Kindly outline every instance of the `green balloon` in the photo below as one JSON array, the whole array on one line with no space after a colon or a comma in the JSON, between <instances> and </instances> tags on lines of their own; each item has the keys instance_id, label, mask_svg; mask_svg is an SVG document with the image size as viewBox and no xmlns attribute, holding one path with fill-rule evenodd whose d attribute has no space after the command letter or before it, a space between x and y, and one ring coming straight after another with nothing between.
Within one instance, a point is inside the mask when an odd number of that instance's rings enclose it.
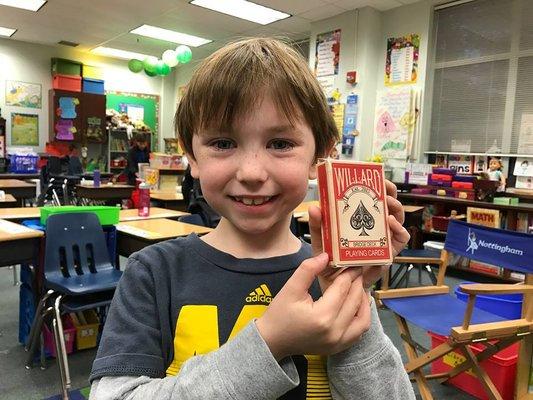
<instances>
[{"instance_id":1,"label":"green balloon","mask_svg":"<svg viewBox=\"0 0 533 400\"><path fill-rule=\"evenodd\" d=\"M178 58L179 62L184 64L189 62L192 58L192 53L191 49L187 46L183 45L181 45L176 48L177 60Z\"/></svg>"},{"instance_id":2,"label":"green balloon","mask_svg":"<svg viewBox=\"0 0 533 400\"><path fill-rule=\"evenodd\" d=\"M156 67L158 60L156 57L150 56L148 57L147 57L143 60L143 64L145 71L150 71L148 72L155 73L156 71Z\"/></svg>"},{"instance_id":3,"label":"green balloon","mask_svg":"<svg viewBox=\"0 0 533 400\"><path fill-rule=\"evenodd\" d=\"M168 74L170 71L170 67L161 60L159 60L156 65L155 72L159 75L168 75Z\"/></svg>"},{"instance_id":4,"label":"green balloon","mask_svg":"<svg viewBox=\"0 0 533 400\"><path fill-rule=\"evenodd\" d=\"M137 73L142 71L143 69L143 63L141 60L135 59L131 59L128 63L128 67L131 72Z\"/></svg>"},{"instance_id":5,"label":"green balloon","mask_svg":"<svg viewBox=\"0 0 533 400\"><path fill-rule=\"evenodd\" d=\"M151 77L153 77L157 75L156 73L146 69L146 67L144 70L145 74Z\"/></svg>"}]
</instances>

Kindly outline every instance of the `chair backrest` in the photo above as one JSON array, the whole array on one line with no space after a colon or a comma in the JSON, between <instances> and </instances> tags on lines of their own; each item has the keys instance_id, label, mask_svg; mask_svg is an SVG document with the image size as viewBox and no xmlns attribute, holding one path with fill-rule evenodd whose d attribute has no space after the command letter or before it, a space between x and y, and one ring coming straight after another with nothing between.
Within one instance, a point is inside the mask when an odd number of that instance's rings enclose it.
<instances>
[{"instance_id":1,"label":"chair backrest","mask_svg":"<svg viewBox=\"0 0 533 400\"><path fill-rule=\"evenodd\" d=\"M91 212L53 214L48 218L46 226L45 267L45 275L59 272L65 277L94 273L104 269L113 268L111 264L103 230L97 216Z\"/></svg>"},{"instance_id":2,"label":"chair backrest","mask_svg":"<svg viewBox=\"0 0 533 400\"><path fill-rule=\"evenodd\" d=\"M186 215L179 217L179 221L181 222L202 226L206 226L202 218L199 214L189 214L191 215Z\"/></svg>"},{"instance_id":3,"label":"chair backrest","mask_svg":"<svg viewBox=\"0 0 533 400\"><path fill-rule=\"evenodd\" d=\"M529 274L533 274L533 235L525 233L493 228L477 225L455 220L449 222L444 249L447 251L474 260L487 263L508 269L514 271Z\"/></svg>"}]
</instances>

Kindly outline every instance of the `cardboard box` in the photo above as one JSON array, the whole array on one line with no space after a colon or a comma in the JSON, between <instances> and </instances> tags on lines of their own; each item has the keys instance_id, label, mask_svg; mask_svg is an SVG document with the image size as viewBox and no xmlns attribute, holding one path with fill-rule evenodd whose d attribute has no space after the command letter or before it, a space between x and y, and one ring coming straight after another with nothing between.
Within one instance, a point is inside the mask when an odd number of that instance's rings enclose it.
<instances>
[{"instance_id":1,"label":"cardboard box","mask_svg":"<svg viewBox=\"0 0 533 400\"><path fill-rule=\"evenodd\" d=\"M509 205L515 205L519 203L519 198L511 197L495 197L493 198L493 202L494 204Z\"/></svg>"},{"instance_id":2,"label":"cardboard box","mask_svg":"<svg viewBox=\"0 0 533 400\"><path fill-rule=\"evenodd\" d=\"M387 221L388 210L387 210L385 181L383 165L376 163L354 162L327 159L318 161L318 183L320 203L323 215L322 224L322 242L324 251L329 254L331 264L336 267L391 264L392 260L391 238Z\"/></svg>"}]
</instances>

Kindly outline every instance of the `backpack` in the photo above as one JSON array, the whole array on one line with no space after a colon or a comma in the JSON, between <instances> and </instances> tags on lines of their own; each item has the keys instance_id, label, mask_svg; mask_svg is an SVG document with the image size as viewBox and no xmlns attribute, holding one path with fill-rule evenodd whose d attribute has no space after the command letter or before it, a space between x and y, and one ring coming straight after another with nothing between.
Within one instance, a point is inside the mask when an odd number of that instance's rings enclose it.
<instances>
[{"instance_id":1,"label":"backpack","mask_svg":"<svg viewBox=\"0 0 533 400\"><path fill-rule=\"evenodd\" d=\"M215 228L218 224L220 220L220 216L207 202L203 196L199 180L194 178L192 187L190 190L189 199L189 203L187 211L192 214L197 214L201 217L203 222L206 227Z\"/></svg>"}]
</instances>

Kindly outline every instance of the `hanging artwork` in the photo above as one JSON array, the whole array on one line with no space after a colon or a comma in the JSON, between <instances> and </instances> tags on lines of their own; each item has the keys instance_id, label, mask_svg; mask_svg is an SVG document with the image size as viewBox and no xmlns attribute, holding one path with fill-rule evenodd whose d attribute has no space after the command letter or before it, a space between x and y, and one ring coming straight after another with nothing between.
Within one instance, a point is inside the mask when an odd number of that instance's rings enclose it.
<instances>
[{"instance_id":1,"label":"hanging artwork","mask_svg":"<svg viewBox=\"0 0 533 400\"><path fill-rule=\"evenodd\" d=\"M379 154L386 159L406 159L410 151L411 137L414 133L416 125L416 112L414 99L416 95L412 89L405 89L401 90L386 90L378 92L374 129L374 155Z\"/></svg>"},{"instance_id":2,"label":"hanging artwork","mask_svg":"<svg viewBox=\"0 0 533 400\"><path fill-rule=\"evenodd\" d=\"M6 80L5 91L6 106L11 106L42 109L42 97L41 84L16 81Z\"/></svg>"},{"instance_id":3,"label":"hanging artwork","mask_svg":"<svg viewBox=\"0 0 533 400\"><path fill-rule=\"evenodd\" d=\"M387 38L387 51L385 67L385 85L411 84L417 82L418 65L420 38L419 34L412 34L397 38Z\"/></svg>"},{"instance_id":4,"label":"hanging artwork","mask_svg":"<svg viewBox=\"0 0 533 400\"><path fill-rule=\"evenodd\" d=\"M316 42L315 65L315 75L318 77L333 75L337 75L339 67L340 45L340 38L341 30L337 28L337 30L320 34L317 35Z\"/></svg>"},{"instance_id":5,"label":"hanging artwork","mask_svg":"<svg viewBox=\"0 0 533 400\"><path fill-rule=\"evenodd\" d=\"M354 94L347 95L346 104L344 118L344 122L342 132L342 154L346 156L350 156L353 154L353 150L355 146L358 133L356 129L358 109L358 95Z\"/></svg>"},{"instance_id":6,"label":"hanging artwork","mask_svg":"<svg viewBox=\"0 0 533 400\"><path fill-rule=\"evenodd\" d=\"M39 142L38 115L32 114L11 113L11 145L14 146L21 145L34 146L38 146Z\"/></svg>"}]
</instances>

